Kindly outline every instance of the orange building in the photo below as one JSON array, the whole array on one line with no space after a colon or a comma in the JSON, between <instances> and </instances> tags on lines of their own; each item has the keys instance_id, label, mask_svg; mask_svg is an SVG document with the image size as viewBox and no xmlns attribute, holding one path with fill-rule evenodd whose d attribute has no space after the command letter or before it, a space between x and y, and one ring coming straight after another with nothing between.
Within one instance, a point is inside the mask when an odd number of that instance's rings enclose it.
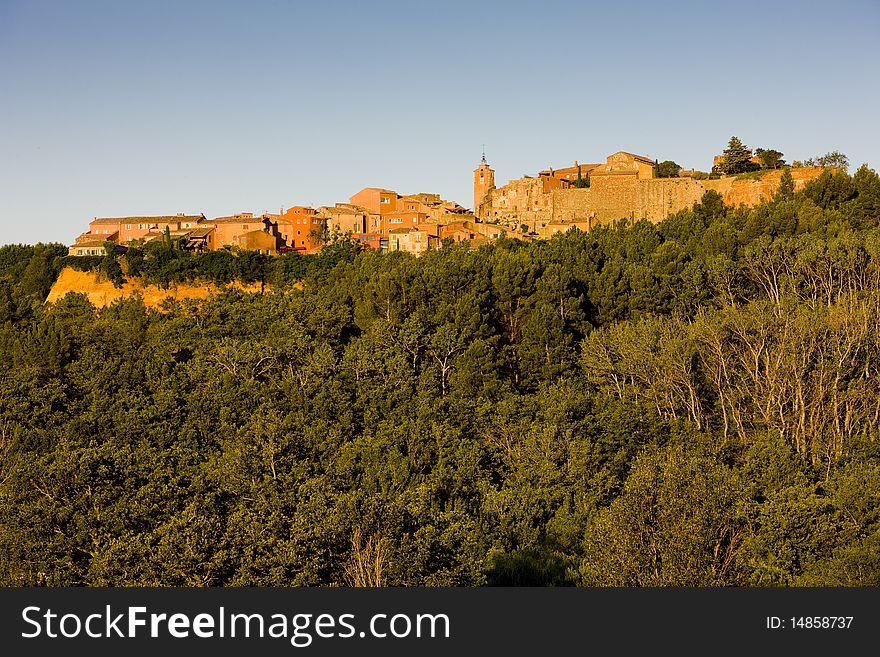
<instances>
[{"instance_id":1,"label":"orange building","mask_svg":"<svg viewBox=\"0 0 880 657\"><path fill-rule=\"evenodd\" d=\"M388 249L388 238L384 235L376 233L363 233L359 234L353 234L351 238L366 249L376 250L385 253Z\"/></svg>"},{"instance_id":2,"label":"orange building","mask_svg":"<svg viewBox=\"0 0 880 657\"><path fill-rule=\"evenodd\" d=\"M564 188L569 188L571 184L579 179L588 179L591 171L601 165L597 164L582 164L575 160L574 166L555 169L551 167L549 169L540 171L537 176L543 181L543 193L548 193L553 189Z\"/></svg>"},{"instance_id":3,"label":"orange building","mask_svg":"<svg viewBox=\"0 0 880 657\"><path fill-rule=\"evenodd\" d=\"M236 244L241 250L248 251L253 251L268 255L277 255L279 247L282 241L277 233L272 233L261 230L255 230L235 236Z\"/></svg>"},{"instance_id":4,"label":"orange building","mask_svg":"<svg viewBox=\"0 0 880 657\"><path fill-rule=\"evenodd\" d=\"M112 218L95 218L90 224L90 234L98 238L118 231L118 241L123 244L133 239L145 238L150 233L163 233L167 226L170 231L189 230L197 227L199 223L205 220L204 215L186 215L181 213L176 215L152 216L139 216Z\"/></svg>"},{"instance_id":5,"label":"orange building","mask_svg":"<svg viewBox=\"0 0 880 657\"><path fill-rule=\"evenodd\" d=\"M480 165L474 171L474 212L477 213L480 206L489 192L495 189L494 170L488 165L484 151Z\"/></svg>"},{"instance_id":6,"label":"orange building","mask_svg":"<svg viewBox=\"0 0 880 657\"><path fill-rule=\"evenodd\" d=\"M89 232L80 237L88 236L92 239L110 239L110 236L115 234L117 238L123 221L121 218L99 218L95 217L89 224Z\"/></svg>"},{"instance_id":7,"label":"orange building","mask_svg":"<svg viewBox=\"0 0 880 657\"><path fill-rule=\"evenodd\" d=\"M397 211L399 209L398 204L400 197L396 192L382 188L367 187L363 189L354 195L349 199L351 205L356 205L364 207L377 214L384 214Z\"/></svg>"},{"instance_id":8,"label":"orange building","mask_svg":"<svg viewBox=\"0 0 880 657\"><path fill-rule=\"evenodd\" d=\"M415 211L398 211L381 215L380 232L387 233L390 229L409 227L420 227L432 223L427 213Z\"/></svg>"},{"instance_id":9,"label":"orange building","mask_svg":"<svg viewBox=\"0 0 880 657\"><path fill-rule=\"evenodd\" d=\"M318 214L315 209L307 206L293 206L277 218L278 231L285 245L304 252L313 252L319 249L323 244L324 218Z\"/></svg>"},{"instance_id":10,"label":"orange building","mask_svg":"<svg viewBox=\"0 0 880 657\"><path fill-rule=\"evenodd\" d=\"M256 231L263 232L280 240L277 224L267 215L256 217L251 213L239 213L234 215L202 221L200 227L214 227L213 240L209 247L215 250L228 246L236 246L247 249L248 239L243 245L239 237ZM266 245L260 244L260 250L265 249ZM277 250L277 245L273 248Z\"/></svg>"}]
</instances>

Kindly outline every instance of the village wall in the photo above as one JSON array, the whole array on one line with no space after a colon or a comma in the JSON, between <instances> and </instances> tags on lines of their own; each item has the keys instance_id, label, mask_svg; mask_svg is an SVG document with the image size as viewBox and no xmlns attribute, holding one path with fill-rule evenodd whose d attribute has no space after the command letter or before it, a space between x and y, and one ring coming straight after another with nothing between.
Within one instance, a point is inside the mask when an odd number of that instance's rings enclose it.
<instances>
[{"instance_id":1,"label":"village wall","mask_svg":"<svg viewBox=\"0 0 880 657\"><path fill-rule=\"evenodd\" d=\"M551 190L550 213L522 213L510 212L497 215L497 221L511 225L525 223L538 233L541 227L552 223L588 221L591 226L610 223L623 218L634 220L644 219L656 223L681 210L700 202L704 193L709 190L718 192L727 206L743 205L752 206L772 197L779 185L783 170L765 172L760 178L744 178L728 177L712 180L698 180L687 178L638 179L636 175L608 174L591 176L591 187L582 189L575 188ZM807 182L819 176L825 169L818 167L790 169L796 190L802 189Z\"/></svg>"}]
</instances>

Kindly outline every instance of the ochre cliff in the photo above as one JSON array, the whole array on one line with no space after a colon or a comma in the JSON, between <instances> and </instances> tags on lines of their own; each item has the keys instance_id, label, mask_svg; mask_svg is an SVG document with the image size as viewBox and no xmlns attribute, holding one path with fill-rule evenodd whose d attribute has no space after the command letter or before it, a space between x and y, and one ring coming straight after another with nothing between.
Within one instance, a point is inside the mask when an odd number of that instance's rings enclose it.
<instances>
[{"instance_id":1,"label":"ochre cliff","mask_svg":"<svg viewBox=\"0 0 880 657\"><path fill-rule=\"evenodd\" d=\"M160 308L165 300L169 297L174 300L197 299L206 299L220 291L219 287L212 283L172 284L167 290L154 285L146 285L138 279L126 281L122 288L115 287L111 281L102 278L95 272L82 272L68 267L63 269L51 289L47 299L48 304L57 301L69 292L73 292L86 294L91 302L98 307L104 307L116 300L137 293L141 295L146 306ZM261 293L261 284L256 284L244 286L239 283L233 283L229 285L248 292Z\"/></svg>"}]
</instances>

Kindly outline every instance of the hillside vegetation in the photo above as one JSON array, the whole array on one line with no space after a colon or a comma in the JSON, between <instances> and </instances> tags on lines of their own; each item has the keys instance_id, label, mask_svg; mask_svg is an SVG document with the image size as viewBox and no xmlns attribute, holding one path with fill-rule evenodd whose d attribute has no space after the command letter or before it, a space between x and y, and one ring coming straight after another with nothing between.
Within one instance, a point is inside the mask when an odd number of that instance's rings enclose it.
<instances>
[{"instance_id":1,"label":"hillside vegetation","mask_svg":"<svg viewBox=\"0 0 880 657\"><path fill-rule=\"evenodd\" d=\"M168 302L160 313L134 295L99 310L80 293L43 303L65 257L57 245L2 247L0 255L0 585L373 585L878 586L880 574L880 178L865 166L852 175L826 173L796 194L784 183L775 198L751 209L725 207L716 193L659 224L617 225L530 243L504 239L475 251L456 245L422 255L364 253L340 244L315 257L193 256L164 246L78 265L99 269L112 281L126 275L162 285L177 280L264 281L272 288L261 295L226 289L206 302Z\"/></svg>"}]
</instances>

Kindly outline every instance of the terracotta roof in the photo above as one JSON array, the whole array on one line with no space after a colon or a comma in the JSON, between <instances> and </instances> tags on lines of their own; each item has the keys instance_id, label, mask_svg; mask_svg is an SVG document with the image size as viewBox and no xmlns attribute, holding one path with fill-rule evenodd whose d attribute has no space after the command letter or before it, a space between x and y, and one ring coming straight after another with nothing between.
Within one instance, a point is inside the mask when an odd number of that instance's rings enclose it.
<instances>
[{"instance_id":1,"label":"terracotta roof","mask_svg":"<svg viewBox=\"0 0 880 657\"><path fill-rule=\"evenodd\" d=\"M212 219L206 219L204 223L218 224L223 223L262 223L266 220L263 216L240 217L230 216L228 217L219 217Z\"/></svg>"},{"instance_id":2,"label":"terracotta roof","mask_svg":"<svg viewBox=\"0 0 880 657\"><path fill-rule=\"evenodd\" d=\"M188 236L190 238L203 238L208 236L216 228L212 226L206 227L198 228L190 232Z\"/></svg>"},{"instance_id":3,"label":"terracotta roof","mask_svg":"<svg viewBox=\"0 0 880 657\"><path fill-rule=\"evenodd\" d=\"M420 192L419 193L407 195L400 197L404 200L417 201L427 205L430 204L438 204L444 202L440 195L436 194Z\"/></svg>"},{"instance_id":4,"label":"terracotta roof","mask_svg":"<svg viewBox=\"0 0 880 657\"><path fill-rule=\"evenodd\" d=\"M319 208L318 212L324 214L348 214L352 215L359 214L366 214L368 211L361 210L357 210L351 207L329 207L325 206L320 208Z\"/></svg>"},{"instance_id":5,"label":"terracotta roof","mask_svg":"<svg viewBox=\"0 0 880 657\"><path fill-rule=\"evenodd\" d=\"M119 232L120 231L116 230L109 233L104 234L100 234L96 233L94 234L90 232L81 234L75 241L84 240L91 240L96 239L112 241L119 236Z\"/></svg>"},{"instance_id":6,"label":"terracotta roof","mask_svg":"<svg viewBox=\"0 0 880 657\"><path fill-rule=\"evenodd\" d=\"M68 248L76 248L99 247L104 247L104 241L100 240L93 240L91 241L85 241L77 243Z\"/></svg>"},{"instance_id":7,"label":"terracotta roof","mask_svg":"<svg viewBox=\"0 0 880 657\"><path fill-rule=\"evenodd\" d=\"M566 166L568 167L553 168L552 170L553 174L570 173L577 173L578 169L578 166ZM602 165L591 163L579 163L579 165L581 172L586 172L596 167ZM550 169L546 169L539 172L539 175L550 175L551 171Z\"/></svg>"},{"instance_id":8,"label":"terracotta roof","mask_svg":"<svg viewBox=\"0 0 880 657\"><path fill-rule=\"evenodd\" d=\"M357 206L351 206L343 207L339 206L333 207L328 207L326 206L319 209L319 214L326 216L329 215L355 215L378 216L378 214L368 209Z\"/></svg>"},{"instance_id":9,"label":"terracotta roof","mask_svg":"<svg viewBox=\"0 0 880 657\"><path fill-rule=\"evenodd\" d=\"M655 160L647 157L624 151L620 151L614 154L622 153L630 156L637 160L652 164L655 164Z\"/></svg>"},{"instance_id":10,"label":"terracotta roof","mask_svg":"<svg viewBox=\"0 0 880 657\"><path fill-rule=\"evenodd\" d=\"M377 191L383 193L398 195L396 191L383 188L373 187L365 187L358 192L354 196L361 193L365 191Z\"/></svg>"},{"instance_id":11,"label":"terracotta roof","mask_svg":"<svg viewBox=\"0 0 880 657\"><path fill-rule=\"evenodd\" d=\"M139 216L108 218L95 218L89 224L114 224L149 223L166 223L182 221L198 221L204 219L204 215L173 215L169 216Z\"/></svg>"}]
</instances>

